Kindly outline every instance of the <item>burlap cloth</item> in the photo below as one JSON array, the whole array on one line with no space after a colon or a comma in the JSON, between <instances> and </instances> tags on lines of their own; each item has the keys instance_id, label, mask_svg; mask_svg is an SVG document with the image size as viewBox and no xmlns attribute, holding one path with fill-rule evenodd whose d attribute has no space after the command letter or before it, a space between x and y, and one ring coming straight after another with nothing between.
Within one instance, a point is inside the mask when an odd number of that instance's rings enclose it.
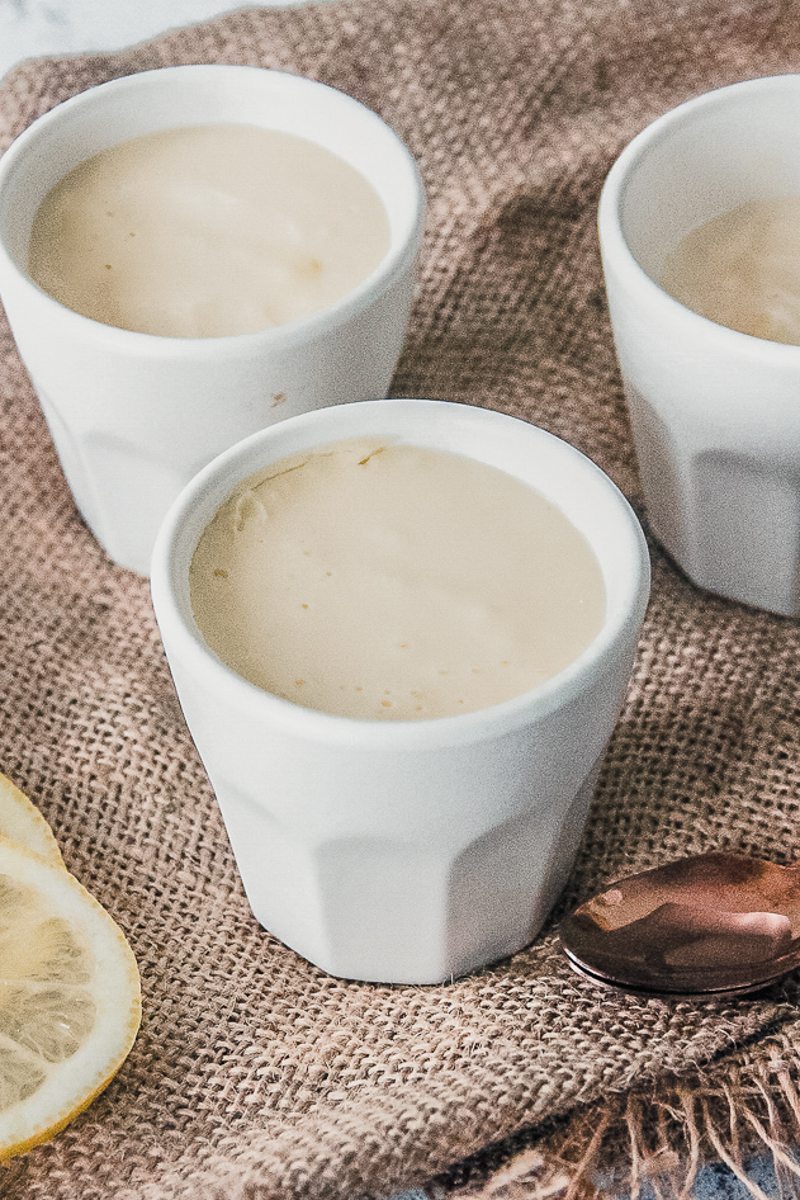
<instances>
[{"instance_id":1,"label":"burlap cloth","mask_svg":"<svg viewBox=\"0 0 800 1200\"><path fill-rule=\"evenodd\" d=\"M796 984L751 1001L691 1006L601 994L569 971L550 932L509 962L446 987L362 986L325 977L260 929L249 913L214 800L176 704L144 581L110 565L76 515L31 388L4 326L0 343L0 539L0 765L39 801L61 842L68 865L100 898L129 934L141 967L145 1007L141 1034L120 1076L87 1113L53 1141L0 1172L2 1196L42 1200L362 1197L421 1181L493 1140L595 1100L601 1113L621 1093L711 1064L720 1080L729 1053L750 1040L749 1062L788 1080L794 1068ZM0 135L3 147L39 113L91 84L133 71L177 63L222 61L289 68L347 90L381 113L404 136L421 165L431 199L422 286L394 393L449 398L511 412L565 437L596 460L638 506L640 495L604 302L593 219L601 180L621 145L661 111L708 87L800 65L800 12L797 5L704 0L667 4L614 0L340 0L290 11L244 11L119 54L34 62L15 70L0 88ZM606 761L590 825L565 904L619 873L718 845L787 860L797 854L800 723L797 625L700 594L654 546L653 596L628 700Z\"/></svg>"}]
</instances>

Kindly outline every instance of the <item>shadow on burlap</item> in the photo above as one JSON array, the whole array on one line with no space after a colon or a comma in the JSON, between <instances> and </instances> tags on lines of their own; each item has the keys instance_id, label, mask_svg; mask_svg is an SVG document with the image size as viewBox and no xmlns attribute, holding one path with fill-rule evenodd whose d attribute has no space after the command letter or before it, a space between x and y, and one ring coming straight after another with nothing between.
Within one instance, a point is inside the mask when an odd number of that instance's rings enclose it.
<instances>
[{"instance_id":1,"label":"shadow on burlap","mask_svg":"<svg viewBox=\"0 0 800 1200\"><path fill-rule=\"evenodd\" d=\"M38 800L61 841L67 863L112 912L133 942L142 970L145 1021L123 1073L85 1115L50 1144L11 1164L0 1179L2 1195L40 1200L187 1200L202 1196L355 1200L423 1180L494 1141L593 1104L588 1128L569 1162L589 1162L600 1115L630 1113L648 1088L667 1103L681 1088L701 1106L699 1070L718 1061L707 1087L749 1087L774 1065L777 1036L787 1079L795 1072L795 987L746 1002L690 1005L599 994L567 968L549 931L514 959L452 985L428 988L371 986L328 979L260 930L249 913L212 795L176 705L144 582L109 565L75 513L29 385L5 330L0 341L0 506L4 560L0 609L0 765ZM800 26L788 5L704 0L672 5L616 0L384 0L339 0L329 5L282 12L247 10L119 54L35 62L16 69L0 87L0 134L3 146L41 111L93 83L136 70L182 62L241 62L292 69L340 87L377 109L405 138L421 165L431 199L422 285L394 393L457 399L514 413L570 440L607 470L641 511L638 484L606 316L593 218L602 177L622 144L662 110L710 86L793 67L800 59ZM606 760L591 821L564 905L614 874L719 845L788 860L796 853L800 748L797 625L699 594L654 547L653 595L629 696ZM517 1169L524 1196L544 1195L548 1186ZM676 1143L691 1165L702 1139L691 1134ZM790 1114L793 1092L774 1083L774 1103ZM748 1062L719 1067L747 1041ZM711 1123L729 1145L735 1123Z\"/></svg>"}]
</instances>

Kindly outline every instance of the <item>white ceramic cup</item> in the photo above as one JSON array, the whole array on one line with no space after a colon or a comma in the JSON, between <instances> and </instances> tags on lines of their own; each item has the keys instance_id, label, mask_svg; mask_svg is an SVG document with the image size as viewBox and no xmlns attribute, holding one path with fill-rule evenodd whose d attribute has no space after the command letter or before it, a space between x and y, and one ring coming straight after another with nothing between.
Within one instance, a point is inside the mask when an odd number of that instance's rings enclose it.
<instances>
[{"instance_id":1,"label":"white ceramic cup","mask_svg":"<svg viewBox=\"0 0 800 1200\"><path fill-rule=\"evenodd\" d=\"M424 195L415 162L401 141L378 116L348 96L309 79L247 66L182 66L142 73L97 86L59 105L34 122L0 159L0 292L21 355L37 391L66 476L81 514L112 560L145 575L159 522L182 486L217 453L256 430L289 416L325 405L386 395L401 350L411 305L424 215ZM388 210L391 246L376 271L334 305L300 320L252 334L207 338L157 337L100 324L65 307L35 285L27 273L27 253L34 214L49 189L80 161L126 139L161 129L208 123L249 123L303 136L345 159L371 182Z\"/></svg>"},{"instance_id":2,"label":"white ceramic cup","mask_svg":"<svg viewBox=\"0 0 800 1200\"><path fill-rule=\"evenodd\" d=\"M612 325L629 409L649 519L655 534L693 582L716 593L786 616L800 616L800 346L777 344L725 328L691 311L658 286L666 258L686 234L708 220L747 202L800 194L800 74L752 80L703 95L658 118L626 147L609 174L599 203L599 230Z\"/></svg>"},{"instance_id":3,"label":"white ceramic cup","mask_svg":"<svg viewBox=\"0 0 800 1200\"><path fill-rule=\"evenodd\" d=\"M152 566L153 601L165 648L187 722L215 790L252 909L259 921L288 945L335 976L396 983L435 983L515 952L535 936L566 880L580 839L601 758L623 702L649 589L649 561L641 529L625 498L597 467L568 444L522 421L487 410L428 400L392 399L319 410L262 431L224 453L191 481L171 509L157 539ZM377 437L455 452L493 465L533 485L560 508L589 541L602 567L608 607L602 631L580 657L548 683L499 705L453 717L415 721L358 720L306 709L257 688L224 664L206 645L191 614L189 564L204 528L238 482L277 460L345 438Z\"/></svg>"}]
</instances>

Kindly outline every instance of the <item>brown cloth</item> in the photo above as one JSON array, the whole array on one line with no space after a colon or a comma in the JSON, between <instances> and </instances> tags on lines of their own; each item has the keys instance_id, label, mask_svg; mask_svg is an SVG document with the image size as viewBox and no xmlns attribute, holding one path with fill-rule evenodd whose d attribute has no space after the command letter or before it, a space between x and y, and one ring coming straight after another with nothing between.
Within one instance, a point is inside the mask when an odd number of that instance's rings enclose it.
<instances>
[{"instance_id":1,"label":"brown cloth","mask_svg":"<svg viewBox=\"0 0 800 1200\"><path fill-rule=\"evenodd\" d=\"M144 581L110 565L77 516L26 375L4 326L0 343L0 766L37 800L56 831L68 866L100 897L128 934L140 963L144 996L142 1033L118 1078L81 1118L52 1141L0 1172L1 1195L36 1200L189 1200L236 1197L282 1200L378 1196L422 1180L491 1141L549 1117L708 1062L771 1030L795 1036L796 984L744 1003L670 1004L602 993L570 972L551 930L511 960L445 987L376 987L328 978L260 929L249 912L215 803L174 697ZM639 506L640 493L606 313L596 244L595 209L602 178L625 141L662 111L702 89L800 64L800 21L794 4L720 0L340 0L288 11L246 10L118 54L33 62L14 70L0 87L0 145L4 146L38 114L93 83L147 68L190 62L249 63L298 71L351 93L379 112L405 139L421 165L431 200L420 293L394 391L497 408L541 425L586 451ZM702 594L653 546L653 597L628 698L606 760L590 824L564 904L615 875L716 846L785 860L799 854L800 713L798 625Z\"/></svg>"}]
</instances>

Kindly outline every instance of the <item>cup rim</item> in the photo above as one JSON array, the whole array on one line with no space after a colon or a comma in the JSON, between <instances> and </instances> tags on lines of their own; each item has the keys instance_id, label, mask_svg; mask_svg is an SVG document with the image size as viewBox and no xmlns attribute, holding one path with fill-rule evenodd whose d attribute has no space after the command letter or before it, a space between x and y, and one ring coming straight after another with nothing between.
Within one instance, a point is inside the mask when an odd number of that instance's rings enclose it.
<instances>
[{"instance_id":1,"label":"cup rim","mask_svg":"<svg viewBox=\"0 0 800 1200\"><path fill-rule=\"evenodd\" d=\"M605 662L630 632L640 626L649 599L650 563L644 533L627 499L599 466L569 443L532 424L493 410L441 400L403 397L359 402L313 410L258 431L218 455L185 486L164 518L156 540L151 565L151 590L157 621L183 660L188 658L212 683L214 693L224 701L262 713L269 723L322 741L361 746L419 749L481 741L542 719L578 695L589 675L602 675ZM291 428L321 423L320 446L336 440L336 412L359 410L365 421L360 434L350 429L339 437L380 435L380 411L386 415L386 407L456 410L469 421L519 425L518 434L547 446L549 452L568 457L609 491L620 515L618 535L623 538L630 571L617 612L608 614L599 633L578 657L550 680L496 705L446 717L384 721L344 716L306 707L285 700L248 681L220 659L206 643L194 621L187 619L177 594L178 559L191 513L207 492L227 480L226 495L253 472L252 466L243 467L256 449L265 449L263 466L287 452L279 450L273 457L265 451ZM372 414L378 418L370 429Z\"/></svg>"},{"instance_id":2,"label":"cup rim","mask_svg":"<svg viewBox=\"0 0 800 1200\"><path fill-rule=\"evenodd\" d=\"M106 324L64 305L39 286L14 260L0 232L0 273L14 277L16 284L74 328L76 334L90 330L92 335L119 349L173 357L219 356L220 351L259 354L274 344L284 347L305 343L336 329L378 300L407 269L418 253L425 221L426 201L424 187L416 160L395 130L374 111L349 94L321 82L291 72L242 64L185 64L129 74L92 86L61 102L38 117L17 136L0 158L0 195L20 158L33 150L41 134L79 108L103 103L104 95L136 90L166 76L221 78L225 74L270 76L281 89L325 93L356 111L397 148L401 170L405 171L414 200L405 230L368 276L333 303L306 316L253 332L205 337L180 337L141 332Z\"/></svg>"},{"instance_id":3,"label":"cup rim","mask_svg":"<svg viewBox=\"0 0 800 1200\"><path fill-rule=\"evenodd\" d=\"M622 205L629 180L649 151L668 136L673 129L709 109L723 105L742 94L785 90L800 91L800 72L787 73L753 78L716 88L684 101L656 118L629 141L610 168L603 185L598 206L598 231L602 252L619 269L626 272L630 284L640 289L650 301L664 305L678 318L691 323L701 322L706 335L718 339L723 349L744 351L751 357L779 358L795 363L800 352L800 345L773 341L730 328L695 311L672 295L642 267L630 248L622 226Z\"/></svg>"}]
</instances>

